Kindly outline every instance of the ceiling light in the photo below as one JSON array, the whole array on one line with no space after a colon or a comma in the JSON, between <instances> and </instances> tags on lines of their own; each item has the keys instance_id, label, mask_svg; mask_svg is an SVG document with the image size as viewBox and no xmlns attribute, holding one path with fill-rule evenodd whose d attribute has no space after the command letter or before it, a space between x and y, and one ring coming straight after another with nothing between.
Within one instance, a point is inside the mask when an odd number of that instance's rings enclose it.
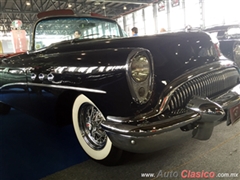
<instances>
[{"instance_id":1,"label":"ceiling light","mask_svg":"<svg viewBox=\"0 0 240 180\"><path fill-rule=\"evenodd\" d=\"M68 4L68 7L71 8L73 6L70 4Z\"/></svg>"},{"instance_id":2,"label":"ceiling light","mask_svg":"<svg viewBox=\"0 0 240 180\"><path fill-rule=\"evenodd\" d=\"M30 2L27 1L26 4L28 6L32 5L30 3Z\"/></svg>"},{"instance_id":3,"label":"ceiling light","mask_svg":"<svg viewBox=\"0 0 240 180\"><path fill-rule=\"evenodd\" d=\"M122 8L125 10L128 8L125 6Z\"/></svg>"},{"instance_id":4,"label":"ceiling light","mask_svg":"<svg viewBox=\"0 0 240 180\"><path fill-rule=\"evenodd\" d=\"M106 9L105 5L104 7L103 5L102 9Z\"/></svg>"}]
</instances>

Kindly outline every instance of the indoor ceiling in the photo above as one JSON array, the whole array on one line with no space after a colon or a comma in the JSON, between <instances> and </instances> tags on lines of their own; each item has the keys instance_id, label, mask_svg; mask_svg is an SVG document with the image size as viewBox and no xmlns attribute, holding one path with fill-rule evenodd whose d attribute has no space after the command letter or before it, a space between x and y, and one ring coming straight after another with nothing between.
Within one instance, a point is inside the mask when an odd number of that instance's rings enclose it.
<instances>
[{"instance_id":1,"label":"indoor ceiling","mask_svg":"<svg viewBox=\"0 0 240 180\"><path fill-rule=\"evenodd\" d=\"M147 6L151 3L158 1L154 0L0 0L0 26L5 27L9 29L12 21L17 19L22 21L24 27L27 27L33 24L37 19L37 14L40 12L53 10L58 9L72 9L76 15L95 13L112 18L116 18L120 16L137 10Z\"/></svg>"}]
</instances>

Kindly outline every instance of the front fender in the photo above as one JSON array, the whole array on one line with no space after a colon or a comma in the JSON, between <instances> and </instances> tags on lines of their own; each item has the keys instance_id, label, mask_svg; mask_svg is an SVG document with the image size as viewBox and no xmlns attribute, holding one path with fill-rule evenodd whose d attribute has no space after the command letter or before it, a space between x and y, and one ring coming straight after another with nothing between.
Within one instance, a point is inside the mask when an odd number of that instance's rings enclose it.
<instances>
[{"instance_id":1,"label":"front fender","mask_svg":"<svg viewBox=\"0 0 240 180\"><path fill-rule=\"evenodd\" d=\"M9 89L14 85L15 86L24 84L28 87L31 107L31 114L43 114L40 112L45 112L44 108L48 108L47 112L55 112L55 107L54 102L58 102L57 99L61 97L61 94L68 92L73 92L79 94L84 94L92 100L102 111L104 115L120 116L132 116L142 111L146 105L139 105L135 103L129 89L129 85L127 81L127 73L126 73L128 66L127 62L130 54L132 51L137 52L137 50L142 51L142 48L120 48L116 49L106 48L107 49L77 51L58 53L45 50L34 53L21 55L5 59L4 64L1 68L24 69L26 77L25 82L18 82L15 84L6 81L1 85ZM30 111L27 108L25 112ZM51 102L48 101L52 98ZM21 104L18 105L22 108Z\"/></svg>"}]
</instances>

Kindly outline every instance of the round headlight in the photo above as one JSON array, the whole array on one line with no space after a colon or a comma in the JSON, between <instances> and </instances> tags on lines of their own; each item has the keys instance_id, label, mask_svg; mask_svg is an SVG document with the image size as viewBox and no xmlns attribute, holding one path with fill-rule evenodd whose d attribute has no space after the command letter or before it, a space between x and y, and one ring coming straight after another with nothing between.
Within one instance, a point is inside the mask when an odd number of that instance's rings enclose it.
<instances>
[{"instance_id":1,"label":"round headlight","mask_svg":"<svg viewBox=\"0 0 240 180\"><path fill-rule=\"evenodd\" d=\"M147 57L143 55L139 55L135 56L132 60L131 65L131 73L132 77L134 80L134 81L138 82L142 82L146 80L149 75L150 71L150 65Z\"/></svg>"}]
</instances>

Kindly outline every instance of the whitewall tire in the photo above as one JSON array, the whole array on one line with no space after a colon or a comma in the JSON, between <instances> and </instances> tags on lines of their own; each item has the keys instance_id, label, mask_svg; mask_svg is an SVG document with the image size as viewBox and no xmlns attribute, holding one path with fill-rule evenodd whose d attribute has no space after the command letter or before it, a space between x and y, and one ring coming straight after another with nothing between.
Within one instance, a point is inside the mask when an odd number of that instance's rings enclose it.
<instances>
[{"instance_id":1,"label":"whitewall tire","mask_svg":"<svg viewBox=\"0 0 240 180\"><path fill-rule=\"evenodd\" d=\"M78 140L80 144L84 150L92 159L103 162L103 164L110 165L116 162L117 159L120 159L121 154L122 150L117 150L112 144L105 131L101 128L100 123L105 120L105 119L102 113L92 101L84 95L82 94L75 99L72 110L72 116L74 129Z\"/></svg>"}]
</instances>

